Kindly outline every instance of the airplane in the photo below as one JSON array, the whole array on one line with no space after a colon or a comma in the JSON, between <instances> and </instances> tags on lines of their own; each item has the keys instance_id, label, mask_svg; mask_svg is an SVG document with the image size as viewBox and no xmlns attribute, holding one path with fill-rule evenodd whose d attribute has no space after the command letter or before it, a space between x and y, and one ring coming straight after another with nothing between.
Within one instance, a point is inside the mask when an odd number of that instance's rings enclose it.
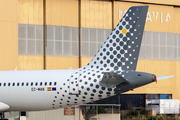
<instances>
[{"instance_id":1,"label":"airplane","mask_svg":"<svg viewBox=\"0 0 180 120\"><path fill-rule=\"evenodd\" d=\"M155 75L150 73L140 72L135 71L136 69L139 54L144 28L148 7L149 6L134 6L129 9L121 20L104 43L99 50L92 60L85 66L81 68L73 70L72 69L64 70L49 70L15 71L1 71L0 74L1 78L0 83L0 105L1 119L5 119L4 112L17 111L36 111L49 110L68 107L83 104L101 99L128 91L156 81L161 79L165 79L173 77L173 75L156 77Z\"/></svg>"}]
</instances>

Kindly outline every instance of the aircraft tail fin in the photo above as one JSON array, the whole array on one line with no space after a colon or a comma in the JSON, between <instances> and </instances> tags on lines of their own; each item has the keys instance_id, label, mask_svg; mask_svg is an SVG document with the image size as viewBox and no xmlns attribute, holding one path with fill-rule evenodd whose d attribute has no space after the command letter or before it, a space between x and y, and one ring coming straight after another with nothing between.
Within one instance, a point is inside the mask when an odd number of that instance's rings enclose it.
<instances>
[{"instance_id":1,"label":"aircraft tail fin","mask_svg":"<svg viewBox=\"0 0 180 120\"><path fill-rule=\"evenodd\" d=\"M135 70L136 68L140 48L143 34L146 17L148 8L148 6L136 6L130 8L121 20L102 46L94 57L91 62L84 66L84 69L88 68L95 69L115 70Z\"/></svg>"}]
</instances>

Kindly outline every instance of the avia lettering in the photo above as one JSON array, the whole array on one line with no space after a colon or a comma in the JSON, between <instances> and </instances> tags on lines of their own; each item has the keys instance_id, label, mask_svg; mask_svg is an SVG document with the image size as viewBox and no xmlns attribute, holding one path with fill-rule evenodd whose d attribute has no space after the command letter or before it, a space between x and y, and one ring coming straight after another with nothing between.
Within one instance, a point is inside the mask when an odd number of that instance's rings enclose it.
<instances>
[{"instance_id":1,"label":"avia lettering","mask_svg":"<svg viewBox=\"0 0 180 120\"><path fill-rule=\"evenodd\" d=\"M153 18L155 18L157 21L159 18L161 23L166 22L168 22L169 21L171 17L170 18L170 13L166 13L165 16L166 16L164 21L163 16L165 15L161 12L148 12L147 14L146 21L147 23L147 21L152 22L153 22L152 19ZM121 19L127 11L128 10L123 10L119 9L119 19Z\"/></svg>"}]
</instances>

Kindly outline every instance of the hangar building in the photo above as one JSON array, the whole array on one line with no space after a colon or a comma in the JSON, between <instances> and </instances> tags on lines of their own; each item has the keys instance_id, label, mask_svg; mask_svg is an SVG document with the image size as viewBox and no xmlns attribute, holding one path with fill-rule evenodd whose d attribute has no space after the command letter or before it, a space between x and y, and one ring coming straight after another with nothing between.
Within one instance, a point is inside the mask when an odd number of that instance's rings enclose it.
<instances>
[{"instance_id":1,"label":"hangar building","mask_svg":"<svg viewBox=\"0 0 180 120\"><path fill-rule=\"evenodd\" d=\"M172 94L172 99L180 99L180 1L178 0L120 0L0 0L0 49L1 47L0 56L0 70L13 70L18 66L17 70L32 70L55 69L68 69L71 67L74 69L84 66L90 61L119 21L128 8L132 6L143 5L149 5L149 10L147 16L144 34L137 67L137 71L142 71L156 74L157 76L170 75L177 76L174 78L160 81L136 89L125 94Z\"/></svg>"}]
</instances>

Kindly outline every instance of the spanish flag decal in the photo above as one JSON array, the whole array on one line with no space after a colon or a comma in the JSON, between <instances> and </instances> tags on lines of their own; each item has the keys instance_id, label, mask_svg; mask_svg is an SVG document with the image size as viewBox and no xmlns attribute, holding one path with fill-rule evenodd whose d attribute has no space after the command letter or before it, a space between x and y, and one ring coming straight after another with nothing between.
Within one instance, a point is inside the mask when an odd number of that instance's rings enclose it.
<instances>
[{"instance_id":1,"label":"spanish flag decal","mask_svg":"<svg viewBox=\"0 0 180 120\"><path fill-rule=\"evenodd\" d=\"M51 87L49 87L48 86L47 91L51 91Z\"/></svg>"}]
</instances>

